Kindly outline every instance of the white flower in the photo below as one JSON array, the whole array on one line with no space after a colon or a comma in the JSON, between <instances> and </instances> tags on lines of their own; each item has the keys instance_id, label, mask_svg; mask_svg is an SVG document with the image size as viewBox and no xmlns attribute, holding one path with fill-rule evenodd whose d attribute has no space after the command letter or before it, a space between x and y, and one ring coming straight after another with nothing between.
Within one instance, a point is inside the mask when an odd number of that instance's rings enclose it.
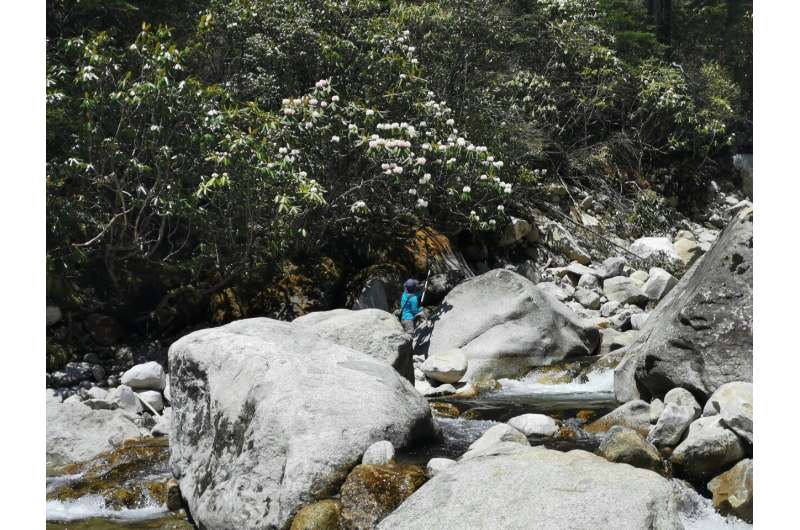
<instances>
[{"instance_id":1,"label":"white flower","mask_svg":"<svg viewBox=\"0 0 800 530\"><path fill-rule=\"evenodd\" d=\"M418 59L414 58L412 58L410 62L412 63L410 64L418 64Z\"/></svg>"},{"instance_id":2,"label":"white flower","mask_svg":"<svg viewBox=\"0 0 800 530\"><path fill-rule=\"evenodd\" d=\"M298 175L302 178L303 178L307 177L307 173L304 171L300 171Z\"/></svg>"},{"instance_id":3,"label":"white flower","mask_svg":"<svg viewBox=\"0 0 800 530\"><path fill-rule=\"evenodd\" d=\"M309 104L312 106L314 106L318 104L319 103L317 99L316 98L312 98L309 100Z\"/></svg>"},{"instance_id":4,"label":"white flower","mask_svg":"<svg viewBox=\"0 0 800 530\"><path fill-rule=\"evenodd\" d=\"M419 165L423 165L426 163L426 159L423 157L419 157L416 159L416 163Z\"/></svg>"},{"instance_id":5,"label":"white flower","mask_svg":"<svg viewBox=\"0 0 800 530\"><path fill-rule=\"evenodd\" d=\"M310 193L316 193L318 191L316 187L311 187L309 190Z\"/></svg>"},{"instance_id":6,"label":"white flower","mask_svg":"<svg viewBox=\"0 0 800 530\"><path fill-rule=\"evenodd\" d=\"M334 95L331 97L331 101L336 102L338 102L340 98L339 97L338 95Z\"/></svg>"},{"instance_id":7,"label":"white flower","mask_svg":"<svg viewBox=\"0 0 800 530\"><path fill-rule=\"evenodd\" d=\"M285 108L284 107L283 112L285 115L293 115L295 112L295 110L291 108Z\"/></svg>"},{"instance_id":8,"label":"white flower","mask_svg":"<svg viewBox=\"0 0 800 530\"><path fill-rule=\"evenodd\" d=\"M430 150L431 146L431 144L429 143L423 143L421 147L422 147L423 150Z\"/></svg>"},{"instance_id":9,"label":"white flower","mask_svg":"<svg viewBox=\"0 0 800 530\"><path fill-rule=\"evenodd\" d=\"M451 119L448 119L446 122L447 125L450 126L454 125L454 121L451 117Z\"/></svg>"},{"instance_id":10,"label":"white flower","mask_svg":"<svg viewBox=\"0 0 800 530\"><path fill-rule=\"evenodd\" d=\"M487 161L489 162L493 162L494 160L494 156L489 156L488 158L487 156Z\"/></svg>"},{"instance_id":11,"label":"white flower","mask_svg":"<svg viewBox=\"0 0 800 530\"><path fill-rule=\"evenodd\" d=\"M475 215L476 217L476 212L473 210L470 211L470 216L474 217Z\"/></svg>"},{"instance_id":12,"label":"white flower","mask_svg":"<svg viewBox=\"0 0 800 530\"><path fill-rule=\"evenodd\" d=\"M308 129L312 128L313 124L312 122L305 122L305 128Z\"/></svg>"},{"instance_id":13,"label":"white flower","mask_svg":"<svg viewBox=\"0 0 800 530\"><path fill-rule=\"evenodd\" d=\"M456 159L455 158L451 158L447 160L447 164L451 164L456 162Z\"/></svg>"},{"instance_id":14,"label":"white flower","mask_svg":"<svg viewBox=\"0 0 800 530\"><path fill-rule=\"evenodd\" d=\"M367 209L367 207L365 201L361 200L354 202L351 206L351 212L355 213L358 211L362 211Z\"/></svg>"},{"instance_id":15,"label":"white flower","mask_svg":"<svg viewBox=\"0 0 800 530\"><path fill-rule=\"evenodd\" d=\"M408 49L408 51L412 53L415 52L416 48L413 46L409 46Z\"/></svg>"},{"instance_id":16,"label":"white flower","mask_svg":"<svg viewBox=\"0 0 800 530\"><path fill-rule=\"evenodd\" d=\"M487 175L483 174L481 175L480 176L480 180L482 180L483 181L488 179Z\"/></svg>"},{"instance_id":17,"label":"white flower","mask_svg":"<svg viewBox=\"0 0 800 530\"><path fill-rule=\"evenodd\" d=\"M286 154L288 151L289 150L285 147L280 147L279 149L279 153L282 154Z\"/></svg>"},{"instance_id":18,"label":"white flower","mask_svg":"<svg viewBox=\"0 0 800 530\"><path fill-rule=\"evenodd\" d=\"M504 164L502 161L497 161L493 163L494 167L498 168L502 168Z\"/></svg>"},{"instance_id":19,"label":"white flower","mask_svg":"<svg viewBox=\"0 0 800 530\"><path fill-rule=\"evenodd\" d=\"M402 174L403 172L403 167L401 166L396 166L393 170L395 174Z\"/></svg>"},{"instance_id":20,"label":"white flower","mask_svg":"<svg viewBox=\"0 0 800 530\"><path fill-rule=\"evenodd\" d=\"M494 226L496 223L497 222L493 219L491 219L487 222L491 225Z\"/></svg>"},{"instance_id":21,"label":"white flower","mask_svg":"<svg viewBox=\"0 0 800 530\"><path fill-rule=\"evenodd\" d=\"M424 208L428 206L428 201L425 200L421 198L420 197L417 201L418 208L419 207L420 207Z\"/></svg>"},{"instance_id":22,"label":"white flower","mask_svg":"<svg viewBox=\"0 0 800 530\"><path fill-rule=\"evenodd\" d=\"M497 206L497 210L500 212L503 212L505 208L504 205L501 204Z\"/></svg>"},{"instance_id":23,"label":"white flower","mask_svg":"<svg viewBox=\"0 0 800 530\"><path fill-rule=\"evenodd\" d=\"M328 85L329 81L325 79L322 79L315 83L316 88L323 88Z\"/></svg>"},{"instance_id":24,"label":"white flower","mask_svg":"<svg viewBox=\"0 0 800 530\"><path fill-rule=\"evenodd\" d=\"M470 186L464 186L462 191L465 193L470 193L471 191L471 190Z\"/></svg>"},{"instance_id":25,"label":"white flower","mask_svg":"<svg viewBox=\"0 0 800 530\"><path fill-rule=\"evenodd\" d=\"M331 137L331 142L336 143L338 143L340 141L340 137L335 135Z\"/></svg>"},{"instance_id":26,"label":"white flower","mask_svg":"<svg viewBox=\"0 0 800 530\"><path fill-rule=\"evenodd\" d=\"M329 105L328 104L326 101L321 101L320 103L320 107L325 108Z\"/></svg>"},{"instance_id":27,"label":"white flower","mask_svg":"<svg viewBox=\"0 0 800 530\"><path fill-rule=\"evenodd\" d=\"M427 181L431 180L432 177L430 173L425 173L423 176L423 178Z\"/></svg>"},{"instance_id":28,"label":"white flower","mask_svg":"<svg viewBox=\"0 0 800 530\"><path fill-rule=\"evenodd\" d=\"M365 112L366 116L370 116L374 115L374 110L370 109L367 109Z\"/></svg>"},{"instance_id":29,"label":"white flower","mask_svg":"<svg viewBox=\"0 0 800 530\"><path fill-rule=\"evenodd\" d=\"M408 190L408 193L411 195L415 195L417 194L417 190L413 188L412 188Z\"/></svg>"},{"instance_id":30,"label":"white flower","mask_svg":"<svg viewBox=\"0 0 800 530\"><path fill-rule=\"evenodd\" d=\"M475 151L475 146L473 144L469 144L467 147L467 150L471 152L474 151Z\"/></svg>"},{"instance_id":31,"label":"white flower","mask_svg":"<svg viewBox=\"0 0 800 530\"><path fill-rule=\"evenodd\" d=\"M351 123L351 124L348 125L348 130L351 132L357 132L358 128L357 125Z\"/></svg>"},{"instance_id":32,"label":"white flower","mask_svg":"<svg viewBox=\"0 0 800 530\"><path fill-rule=\"evenodd\" d=\"M292 149L291 152L291 154L295 156L298 155L299 155L300 151L297 149Z\"/></svg>"},{"instance_id":33,"label":"white flower","mask_svg":"<svg viewBox=\"0 0 800 530\"><path fill-rule=\"evenodd\" d=\"M419 123L419 126L424 128L425 126L426 128L427 124L425 121L423 121Z\"/></svg>"},{"instance_id":34,"label":"white flower","mask_svg":"<svg viewBox=\"0 0 800 530\"><path fill-rule=\"evenodd\" d=\"M402 34L405 36L406 36L410 35L410 31L408 30L404 30Z\"/></svg>"},{"instance_id":35,"label":"white flower","mask_svg":"<svg viewBox=\"0 0 800 530\"><path fill-rule=\"evenodd\" d=\"M457 145L459 146L463 146L466 144L466 140L462 137L458 137L456 141Z\"/></svg>"}]
</instances>

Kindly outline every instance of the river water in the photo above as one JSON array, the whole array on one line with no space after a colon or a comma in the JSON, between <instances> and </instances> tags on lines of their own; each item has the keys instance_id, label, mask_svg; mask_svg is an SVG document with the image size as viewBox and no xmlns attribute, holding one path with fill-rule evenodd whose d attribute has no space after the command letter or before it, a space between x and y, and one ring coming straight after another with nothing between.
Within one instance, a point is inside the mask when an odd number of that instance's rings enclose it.
<instances>
[{"instance_id":1,"label":"river water","mask_svg":"<svg viewBox=\"0 0 800 530\"><path fill-rule=\"evenodd\" d=\"M547 414L568 423L575 422L579 411L597 417L617 406L613 393L613 372L609 369L570 379L570 372L559 373L552 370L531 373L521 380L500 379L498 390L482 393L479 397L471 399L457 399L437 398L458 408L460 416L456 418L435 417L442 436L440 441L398 451L397 461L424 464L432 457L457 458L491 426L521 414L530 413ZM110 510L101 496L87 496L71 501L47 500L47 530L112 530L191 529L191 525L183 518L169 513L165 506L156 503L135 509ZM678 501L682 522L687 530L751 530L751 525L732 517L722 517L714 509L710 499L705 498L683 481L671 479ZM542 442L547 447L562 450L578 448L594 451L599 439L569 441L564 445ZM79 476L48 477L48 492L67 481L76 480Z\"/></svg>"}]
</instances>

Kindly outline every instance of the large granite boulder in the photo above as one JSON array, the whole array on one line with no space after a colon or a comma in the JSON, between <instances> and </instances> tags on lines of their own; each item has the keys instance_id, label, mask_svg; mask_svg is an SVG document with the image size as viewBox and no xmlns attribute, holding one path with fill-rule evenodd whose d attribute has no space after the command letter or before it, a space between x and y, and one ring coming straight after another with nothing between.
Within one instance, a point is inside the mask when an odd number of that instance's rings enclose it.
<instances>
[{"instance_id":1,"label":"large granite boulder","mask_svg":"<svg viewBox=\"0 0 800 530\"><path fill-rule=\"evenodd\" d=\"M193 332L174 343L169 350L170 381L173 410L173 426L170 438L171 467L195 521L203 529L286 529L301 506L333 496L370 445L384 439L401 448L434 432L429 404L390 365L355 350L334 343L298 325L262 318L240 320L225 326Z\"/></svg>"},{"instance_id":2,"label":"large granite boulder","mask_svg":"<svg viewBox=\"0 0 800 530\"><path fill-rule=\"evenodd\" d=\"M671 389L678 386L688 389L703 403L719 386L732 381L752 381L753 263L753 211L746 208L734 218L713 246L683 277L661 302L644 325L639 339L629 347L627 356L615 371L615 391L618 399L635 399L638 395L646 398L661 396Z\"/></svg>"},{"instance_id":3,"label":"large granite boulder","mask_svg":"<svg viewBox=\"0 0 800 530\"><path fill-rule=\"evenodd\" d=\"M682 528L670 482L654 472L608 461L584 451L574 450L567 453L512 443L496 454L461 461L440 471L379 524L379 530L415 530L467 528L542 529L568 528L572 530L611 528L661 530Z\"/></svg>"},{"instance_id":4,"label":"large granite boulder","mask_svg":"<svg viewBox=\"0 0 800 530\"><path fill-rule=\"evenodd\" d=\"M93 409L77 401L59 402L54 399L48 399L46 405L46 455L48 465L58 466L85 461L113 448L128 439L138 437L144 434L134 422L132 416L121 410Z\"/></svg>"},{"instance_id":5,"label":"large granite boulder","mask_svg":"<svg viewBox=\"0 0 800 530\"><path fill-rule=\"evenodd\" d=\"M493 379L519 376L529 371L532 367L546 365L569 357L591 355L599 344L599 331L580 319L568 308L521 275L505 269L496 269L462 283L450 292L425 326L419 330L415 353L434 353L459 348L467 355L469 367L464 378L468 380Z\"/></svg>"},{"instance_id":6,"label":"large granite boulder","mask_svg":"<svg viewBox=\"0 0 800 530\"><path fill-rule=\"evenodd\" d=\"M340 345L348 347L390 364L404 377L414 383L413 370L411 337L404 331L396 316L378 309L363 309L359 310L335 309L335 310L315 312L296 318L293 324L313 331L322 337Z\"/></svg>"}]
</instances>

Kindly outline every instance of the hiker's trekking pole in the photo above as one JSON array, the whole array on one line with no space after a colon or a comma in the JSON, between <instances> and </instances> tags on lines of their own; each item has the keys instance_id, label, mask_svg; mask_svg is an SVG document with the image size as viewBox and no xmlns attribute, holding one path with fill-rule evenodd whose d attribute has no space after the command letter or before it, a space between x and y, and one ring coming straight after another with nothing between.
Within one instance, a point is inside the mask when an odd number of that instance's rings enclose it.
<instances>
[{"instance_id":1,"label":"hiker's trekking pole","mask_svg":"<svg viewBox=\"0 0 800 530\"><path fill-rule=\"evenodd\" d=\"M428 281L430 274L432 266L430 263L429 265L423 289L423 292L420 298L420 306L422 306L424 302L424 297L427 289Z\"/></svg>"}]
</instances>

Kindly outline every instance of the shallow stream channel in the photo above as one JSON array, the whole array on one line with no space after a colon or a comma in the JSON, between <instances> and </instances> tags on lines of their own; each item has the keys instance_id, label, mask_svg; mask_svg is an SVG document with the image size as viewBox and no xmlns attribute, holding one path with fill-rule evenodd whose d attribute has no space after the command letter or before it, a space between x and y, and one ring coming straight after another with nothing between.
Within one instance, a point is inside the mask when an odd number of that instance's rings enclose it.
<instances>
[{"instance_id":1,"label":"shallow stream channel","mask_svg":"<svg viewBox=\"0 0 800 530\"><path fill-rule=\"evenodd\" d=\"M531 444L564 451L580 448L594 453L602 439L602 434L592 435L578 428L618 406L613 395L613 370L603 370L577 375L575 369L552 367L531 373L519 380L500 379L495 389L482 392L478 397L466 399L434 398L430 400L435 412L435 420L442 434L439 441L399 451L395 458L400 462L425 465L433 457L457 458L492 425L526 413L546 414L559 420L563 430L568 429L577 435L538 440L530 439ZM169 479L167 440L162 438L128 450L117 456L76 469L47 470L47 530L112 530L189 529L194 528L185 518L168 512L159 485ZM732 517L723 517L715 511L710 501L683 481L671 479L676 492L683 525L689 530L752 529L751 525Z\"/></svg>"}]
</instances>

